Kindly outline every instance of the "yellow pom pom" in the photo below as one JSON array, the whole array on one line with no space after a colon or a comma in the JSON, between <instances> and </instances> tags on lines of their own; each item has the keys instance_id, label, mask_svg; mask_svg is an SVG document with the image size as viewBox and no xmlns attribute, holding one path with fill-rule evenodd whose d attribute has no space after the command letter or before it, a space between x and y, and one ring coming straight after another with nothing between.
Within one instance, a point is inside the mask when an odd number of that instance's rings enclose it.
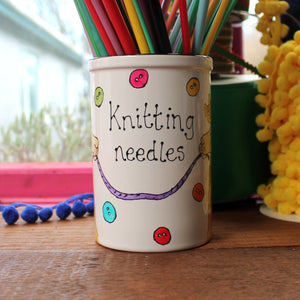
<instances>
[{"instance_id":1,"label":"yellow pom pom","mask_svg":"<svg viewBox=\"0 0 300 300\"><path fill-rule=\"evenodd\" d=\"M291 124L291 128L295 131L295 134L299 134L300 132L300 117L297 115L292 115L289 119L289 123Z\"/></svg>"},{"instance_id":2,"label":"yellow pom pom","mask_svg":"<svg viewBox=\"0 0 300 300\"><path fill-rule=\"evenodd\" d=\"M284 107L275 107L271 114L272 118L274 118L276 120L283 120L287 119L288 115L288 109Z\"/></svg>"},{"instance_id":3,"label":"yellow pom pom","mask_svg":"<svg viewBox=\"0 0 300 300\"><path fill-rule=\"evenodd\" d=\"M291 140L288 143L294 138L294 130L292 128L290 123L288 122L286 123L285 123L281 126L278 128L276 132L280 143L282 144L286 144L286 140L289 139Z\"/></svg>"},{"instance_id":4,"label":"yellow pom pom","mask_svg":"<svg viewBox=\"0 0 300 300\"><path fill-rule=\"evenodd\" d=\"M284 73L288 74L294 71L294 66L289 63L290 62L282 61L284 62L280 63L279 67L279 71Z\"/></svg>"},{"instance_id":5,"label":"yellow pom pom","mask_svg":"<svg viewBox=\"0 0 300 300\"><path fill-rule=\"evenodd\" d=\"M276 201L281 202L287 201L286 200L284 194L284 190L279 188L274 188L272 191L272 195Z\"/></svg>"},{"instance_id":6,"label":"yellow pom pom","mask_svg":"<svg viewBox=\"0 0 300 300\"><path fill-rule=\"evenodd\" d=\"M297 165L293 164L288 164L288 166L286 170L286 176L289 178L293 179L297 179L298 175L298 169Z\"/></svg>"},{"instance_id":7,"label":"yellow pom pom","mask_svg":"<svg viewBox=\"0 0 300 300\"><path fill-rule=\"evenodd\" d=\"M300 194L298 194L296 198L296 201L299 206L300 204Z\"/></svg>"},{"instance_id":8,"label":"yellow pom pom","mask_svg":"<svg viewBox=\"0 0 300 300\"><path fill-rule=\"evenodd\" d=\"M300 78L300 71L295 69L296 70L292 71L289 75L288 73L288 79L291 83L296 84L297 84Z\"/></svg>"},{"instance_id":9,"label":"yellow pom pom","mask_svg":"<svg viewBox=\"0 0 300 300\"><path fill-rule=\"evenodd\" d=\"M295 52L291 52L287 54L285 58L285 61L292 65L298 64L297 63L297 56Z\"/></svg>"},{"instance_id":10,"label":"yellow pom pom","mask_svg":"<svg viewBox=\"0 0 300 300\"><path fill-rule=\"evenodd\" d=\"M291 103L288 107L288 115L291 116L296 115L297 113L297 109L298 105L295 101Z\"/></svg>"},{"instance_id":11,"label":"yellow pom pom","mask_svg":"<svg viewBox=\"0 0 300 300\"><path fill-rule=\"evenodd\" d=\"M264 95L260 94L259 94L255 96L255 100L261 107L265 108L267 105L268 101L268 97Z\"/></svg>"},{"instance_id":12,"label":"yellow pom pom","mask_svg":"<svg viewBox=\"0 0 300 300\"><path fill-rule=\"evenodd\" d=\"M271 165L271 173L274 175L281 175L281 176L285 175L286 171L286 169L288 165L286 161L281 161L278 160L274 161Z\"/></svg>"},{"instance_id":13,"label":"yellow pom pom","mask_svg":"<svg viewBox=\"0 0 300 300\"><path fill-rule=\"evenodd\" d=\"M271 2L266 2L265 4L265 8L264 12L267 14L274 16L277 14L280 14L280 7L279 3L274 1L269 1Z\"/></svg>"},{"instance_id":14,"label":"yellow pom pom","mask_svg":"<svg viewBox=\"0 0 300 300\"><path fill-rule=\"evenodd\" d=\"M280 153L274 153L270 152L268 157L269 157L270 162L273 163L276 159L277 161L278 155Z\"/></svg>"},{"instance_id":15,"label":"yellow pom pom","mask_svg":"<svg viewBox=\"0 0 300 300\"><path fill-rule=\"evenodd\" d=\"M278 2L280 7L279 14L281 14L285 12L289 9L290 6L288 2L287 1L283 1L279 0L279 2Z\"/></svg>"},{"instance_id":16,"label":"yellow pom pom","mask_svg":"<svg viewBox=\"0 0 300 300\"><path fill-rule=\"evenodd\" d=\"M290 52L292 52L295 46L294 41L288 41L286 42L280 46L281 53L284 55L286 55Z\"/></svg>"},{"instance_id":17,"label":"yellow pom pom","mask_svg":"<svg viewBox=\"0 0 300 300\"><path fill-rule=\"evenodd\" d=\"M268 29L269 25L269 22L265 22L267 21L261 19L261 20L258 21L256 28L256 30L260 32L264 32Z\"/></svg>"},{"instance_id":18,"label":"yellow pom pom","mask_svg":"<svg viewBox=\"0 0 300 300\"><path fill-rule=\"evenodd\" d=\"M280 35L281 38L283 38L288 34L289 28L287 25L283 24L281 24Z\"/></svg>"},{"instance_id":19,"label":"yellow pom pom","mask_svg":"<svg viewBox=\"0 0 300 300\"><path fill-rule=\"evenodd\" d=\"M296 157L296 151L292 151L290 148L290 146L289 149L285 154L285 156L286 160L291 161L289 165L295 163ZM291 141L291 144L289 146L291 145L292 143Z\"/></svg>"},{"instance_id":20,"label":"yellow pom pom","mask_svg":"<svg viewBox=\"0 0 300 300\"><path fill-rule=\"evenodd\" d=\"M293 103L297 104L298 106L300 103L300 97L296 97L293 101Z\"/></svg>"},{"instance_id":21,"label":"yellow pom pom","mask_svg":"<svg viewBox=\"0 0 300 300\"><path fill-rule=\"evenodd\" d=\"M255 120L258 127L264 127L266 125L265 118L264 114L263 113L258 115L257 114L256 120Z\"/></svg>"},{"instance_id":22,"label":"yellow pom pom","mask_svg":"<svg viewBox=\"0 0 300 300\"><path fill-rule=\"evenodd\" d=\"M288 93L284 91L282 91L276 90L274 94L274 103L279 106L283 106L281 107L287 106L290 102L290 98L288 97Z\"/></svg>"},{"instance_id":23,"label":"yellow pom pom","mask_svg":"<svg viewBox=\"0 0 300 300\"><path fill-rule=\"evenodd\" d=\"M298 50L299 48L299 51L297 51L298 56L297 59L297 64L299 68L300 64L300 56L299 58L300 52L300 47L299 45L296 49Z\"/></svg>"},{"instance_id":24,"label":"yellow pom pom","mask_svg":"<svg viewBox=\"0 0 300 300\"><path fill-rule=\"evenodd\" d=\"M261 44L264 45L269 45L271 43L271 39L269 35L264 33L261 38L260 41Z\"/></svg>"},{"instance_id":25,"label":"yellow pom pom","mask_svg":"<svg viewBox=\"0 0 300 300\"><path fill-rule=\"evenodd\" d=\"M276 208L278 203L275 199L270 193L269 195L267 195L264 199L264 203L265 203L267 207L272 208Z\"/></svg>"},{"instance_id":26,"label":"yellow pom pom","mask_svg":"<svg viewBox=\"0 0 300 300\"><path fill-rule=\"evenodd\" d=\"M295 137L291 136L283 136L279 137L279 140L282 145L282 153L284 153L284 146L288 147L289 144L293 139Z\"/></svg>"},{"instance_id":27,"label":"yellow pom pom","mask_svg":"<svg viewBox=\"0 0 300 300\"><path fill-rule=\"evenodd\" d=\"M294 132L292 128L290 123L286 123L281 126L281 127L277 129L277 133L278 137L283 136L293 135L294 133Z\"/></svg>"},{"instance_id":28,"label":"yellow pom pom","mask_svg":"<svg viewBox=\"0 0 300 300\"><path fill-rule=\"evenodd\" d=\"M298 104L296 109L296 113L299 118L300 116L300 105ZM294 101L295 103L297 102L295 101ZM297 97L296 99L298 99Z\"/></svg>"},{"instance_id":29,"label":"yellow pom pom","mask_svg":"<svg viewBox=\"0 0 300 300\"><path fill-rule=\"evenodd\" d=\"M264 129L259 130L256 135L257 139L261 142L265 142L271 140L273 136L274 133L273 130L266 128L262 128Z\"/></svg>"},{"instance_id":30,"label":"yellow pom pom","mask_svg":"<svg viewBox=\"0 0 300 300\"><path fill-rule=\"evenodd\" d=\"M281 144L281 153L284 154L289 150L289 144Z\"/></svg>"},{"instance_id":31,"label":"yellow pom pom","mask_svg":"<svg viewBox=\"0 0 300 300\"><path fill-rule=\"evenodd\" d=\"M284 194L286 199L290 204L295 205L296 203L296 199L297 195L295 189L291 188L288 188L284 190Z\"/></svg>"},{"instance_id":32,"label":"yellow pom pom","mask_svg":"<svg viewBox=\"0 0 300 300\"><path fill-rule=\"evenodd\" d=\"M281 149L281 145L278 140L278 138L274 138L269 142L268 147L268 151L272 153L280 153Z\"/></svg>"},{"instance_id":33,"label":"yellow pom pom","mask_svg":"<svg viewBox=\"0 0 300 300\"><path fill-rule=\"evenodd\" d=\"M265 58L267 60L271 62L275 62L274 61L280 52L280 50L276 45L272 45L268 47L267 54Z\"/></svg>"},{"instance_id":34,"label":"yellow pom pom","mask_svg":"<svg viewBox=\"0 0 300 300\"><path fill-rule=\"evenodd\" d=\"M258 68L259 72L264 75L271 75L273 71L274 67L272 63L267 61L261 61L263 62L259 63Z\"/></svg>"},{"instance_id":35,"label":"yellow pom pom","mask_svg":"<svg viewBox=\"0 0 300 300\"><path fill-rule=\"evenodd\" d=\"M289 91L289 90L291 87L291 83L289 82L287 77L285 76L279 76L276 81L276 86L277 86L279 90L284 91Z\"/></svg>"},{"instance_id":36,"label":"yellow pom pom","mask_svg":"<svg viewBox=\"0 0 300 300\"><path fill-rule=\"evenodd\" d=\"M266 78L264 78L259 81L258 80L257 88L260 93L267 93L269 91L270 87L270 79Z\"/></svg>"},{"instance_id":37,"label":"yellow pom pom","mask_svg":"<svg viewBox=\"0 0 300 300\"><path fill-rule=\"evenodd\" d=\"M300 116L300 106L298 103L296 110L296 115L299 116Z\"/></svg>"},{"instance_id":38,"label":"yellow pom pom","mask_svg":"<svg viewBox=\"0 0 300 300\"><path fill-rule=\"evenodd\" d=\"M277 208L279 213L287 215L293 214L291 213L295 212L296 208L295 206L290 204L291 203L285 202L281 203L279 203Z\"/></svg>"},{"instance_id":39,"label":"yellow pom pom","mask_svg":"<svg viewBox=\"0 0 300 300\"><path fill-rule=\"evenodd\" d=\"M293 150L291 151L295 152L300 150L300 137L298 136L294 138L294 139L289 146L290 150Z\"/></svg>"},{"instance_id":40,"label":"yellow pom pom","mask_svg":"<svg viewBox=\"0 0 300 300\"><path fill-rule=\"evenodd\" d=\"M299 150L296 154L296 159L299 163L300 161L300 152Z\"/></svg>"},{"instance_id":41,"label":"yellow pom pom","mask_svg":"<svg viewBox=\"0 0 300 300\"><path fill-rule=\"evenodd\" d=\"M270 187L270 185L262 184L258 186L257 189L257 193L261 198L265 198L270 192L271 185Z\"/></svg>"},{"instance_id":42,"label":"yellow pom pom","mask_svg":"<svg viewBox=\"0 0 300 300\"><path fill-rule=\"evenodd\" d=\"M300 208L296 208L295 213L296 215L300 215Z\"/></svg>"},{"instance_id":43,"label":"yellow pom pom","mask_svg":"<svg viewBox=\"0 0 300 300\"><path fill-rule=\"evenodd\" d=\"M295 187L294 187L296 191L297 195L300 194L300 184L298 180L296 180L295 183Z\"/></svg>"},{"instance_id":44,"label":"yellow pom pom","mask_svg":"<svg viewBox=\"0 0 300 300\"><path fill-rule=\"evenodd\" d=\"M300 45L298 45L294 48L294 52L298 55L300 54ZM297 59L297 63L299 66L299 56Z\"/></svg>"},{"instance_id":45,"label":"yellow pom pom","mask_svg":"<svg viewBox=\"0 0 300 300\"><path fill-rule=\"evenodd\" d=\"M269 121L268 126L270 129L275 130L281 126L282 125L282 121L281 120L277 120L272 117L271 117Z\"/></svg>"},{"instance_id":46,"label":"yellow pom pom","mask_svg":"<svg viewBox=\"0 0 300 300\"><path fill-rule=\"evenodd\" d=\"M300 96L300 84L297 84L290 88L289 92L289 96L292 100Z\"/></svg>"},{"instance_id":47,"label":"yellow pom pom","mask_svg":"<svg viewBox=\"0 0 300 300\"><path fill-rule=\"evenodd\" d=\"M255 6L255 12L256 14L260 14L264 12L265 6L266 5L262 2L258 2Z\"/></svg>"},{"instance_id":48,"label":"yellow pom pom","mask_svg":"<svg viewBox=\"0 0 300 300\"><path fill-rule=\"evenodd\" d=\"M288 187L290 182L290 181L291 180L286 177L276 177L273 181L273 183L274 187L284 189Z\"/></svg>"},{"instance_id":49,"label":"yellow pom pom","mask_svg":"<svg viewBox=\"0 0 300 300\"><path fill-rule=\"evenodd\" d=\"M300 43L300 30L299 30L295 32L294 35L294 39L299 45Z\"/></svg>"}]
</instances>

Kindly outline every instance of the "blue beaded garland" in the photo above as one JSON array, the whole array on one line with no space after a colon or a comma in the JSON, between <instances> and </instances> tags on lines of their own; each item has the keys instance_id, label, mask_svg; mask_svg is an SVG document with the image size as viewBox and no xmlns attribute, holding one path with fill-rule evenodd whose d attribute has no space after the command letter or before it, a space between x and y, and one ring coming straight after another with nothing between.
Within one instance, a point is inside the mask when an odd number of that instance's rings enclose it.
<instances>
[{"instance_id":1,"label":"blue beaded garland","mask_svg":"<svg viewBox=\"0 0 300 300\"><path fill-rule=\"evenodd\" d=\"M42 207L37 205L33 205L25 203L15 203L5 206L0 205L0 211L2 211L2 216L5 221L8 225L12 225L16 223L19 218L19 213L16 207L25 207L21 213L21 217L25 222L30 223L35 223L39 217L41 221L44 222L48 221L53 215L53 209L57 210L56 211L56 215L60 218L58 219L64 220L73 212L74 216L77 218L83 217L86 213L93 214L94 210L94 199L92 193L87 193L85 194L75 195L71 197L65 201L51 207ZM87 204L84 203L84 200L88 200ZM73 203L72 207L69 205Z\"/></svg>"}]
</instances>

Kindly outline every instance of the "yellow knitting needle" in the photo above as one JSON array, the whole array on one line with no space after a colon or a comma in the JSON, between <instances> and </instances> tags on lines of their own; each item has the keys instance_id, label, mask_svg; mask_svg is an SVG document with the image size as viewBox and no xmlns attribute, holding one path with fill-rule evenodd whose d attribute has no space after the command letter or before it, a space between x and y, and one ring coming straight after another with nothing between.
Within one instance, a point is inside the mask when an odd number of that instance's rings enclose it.
<instances>
[{"instance_id":1,"label":"yellow knitting needle","mask_svg":"<svg viewBox=\"0 0 300 300\"><path fill-rule=\"evenodd\" d=\"M208 55L208 54L210 50L216 34L221 22L226 10L229 0L222 0L216 16L214 20L210 30L206 39L205 40L204 46L201 54L204 55Z\"/></svg>"},{"instance_id":2,"label":"yellow knitting needle","mask_svg":"<svg viewBox=\"0 0 300 300\"><path fill-rule=\"evenodd\" d=\"M134 5L132 0L123 0L129 19L131 23L134 34L139 48L141 54L145 54L150 53L149 47L146 39L141 25Z\"/></svg>"}]
</instances>

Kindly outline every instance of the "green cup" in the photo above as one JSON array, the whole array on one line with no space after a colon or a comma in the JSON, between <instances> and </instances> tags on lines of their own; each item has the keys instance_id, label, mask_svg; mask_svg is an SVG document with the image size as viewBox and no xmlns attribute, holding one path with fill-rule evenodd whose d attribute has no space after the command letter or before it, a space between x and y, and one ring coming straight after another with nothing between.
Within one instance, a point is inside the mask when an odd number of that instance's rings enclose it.
<instances>
[{"instance_id":1,"label":"green cup","mask_svg":"<svg viewBox=\"0 0 300 300\"><path fill-rule=\"evenodd\" d=\"M230 202L244 199L255 194L259 184L264 183L270 178L270 163L268 157L267 143L262 143L257 140L256 135L258 128L255 122L256 116L263 111L254 100L257 90L256 82L258 77L250 75L238 75L214 80L213 79L211 88L212 144L212 204Z\"/></svg>"}]
</instances>

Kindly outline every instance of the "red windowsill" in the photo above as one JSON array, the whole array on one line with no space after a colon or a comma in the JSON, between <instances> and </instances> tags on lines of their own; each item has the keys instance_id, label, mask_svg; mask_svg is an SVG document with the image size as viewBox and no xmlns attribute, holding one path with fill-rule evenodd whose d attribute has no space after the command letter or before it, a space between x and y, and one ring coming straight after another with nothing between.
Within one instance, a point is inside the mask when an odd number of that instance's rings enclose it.
<instances>
[{"instance_id":1,"label":"red windowsill","mask_svg":"<svg viewBox=\"0 0 300 300\"><path fill-rule=\"evenodd\" d=\"M49 205L63 201L76 194L89 193L93 193L92 168L92 162L68 163L57 163L0 163L0 204L6 204L14 202L33 203L38 204L49 204Z\"/></svg>"}]
</instances>

